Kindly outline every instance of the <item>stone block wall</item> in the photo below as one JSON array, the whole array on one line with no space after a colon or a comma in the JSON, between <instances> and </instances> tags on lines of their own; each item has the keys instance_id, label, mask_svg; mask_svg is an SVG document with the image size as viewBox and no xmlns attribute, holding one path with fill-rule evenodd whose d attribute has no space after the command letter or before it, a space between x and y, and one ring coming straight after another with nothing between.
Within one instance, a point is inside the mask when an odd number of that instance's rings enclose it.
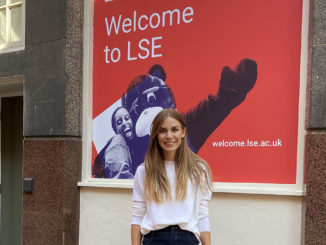
<instances>
[{"instance_id":1,"label":"stone block wall","mask_svg":"<svg viewBox=\"0 0 326 245\"><path fill-rule=\"evenodd\" d=\"M307 110L306 127L307 131L306 144L307 152L306 156L307 168L307 185L306 208L304 236L305 244L310 245L314 245L325 244L326 238L326 147L326 58L326 1L322 0L314 0L310 2L310 42L309 46L310 54L309 61L307 97Z\"/></svg>"}]
</instances>

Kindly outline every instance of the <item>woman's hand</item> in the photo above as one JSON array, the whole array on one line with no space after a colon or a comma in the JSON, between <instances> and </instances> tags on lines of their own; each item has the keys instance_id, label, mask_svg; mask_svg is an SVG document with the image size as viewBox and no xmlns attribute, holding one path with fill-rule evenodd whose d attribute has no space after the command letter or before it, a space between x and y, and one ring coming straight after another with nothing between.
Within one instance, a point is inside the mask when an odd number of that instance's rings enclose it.
<instances>
[{"instance_id":1,"label":"woman's hand","mask_svg":"<svg viewBox=\"0 0 326 245\"><path fill-rule=\"evenodd\" d=\"M204 231L206 232L200 232L200 238L202 245L211 245L211 243L210 232L208 231Z\"/></svg>"},{"instance_id":2,"label":"woman's hand","mask_svg":"<svg viewBox=\"0 0 326 245\"><path fill-rule=\"evenodd\" d=\"M138 225L132 224L131 227L131 237L132 245L141 245L142 235L140 231L140 225Z\"/></svg>"}]
</instances>

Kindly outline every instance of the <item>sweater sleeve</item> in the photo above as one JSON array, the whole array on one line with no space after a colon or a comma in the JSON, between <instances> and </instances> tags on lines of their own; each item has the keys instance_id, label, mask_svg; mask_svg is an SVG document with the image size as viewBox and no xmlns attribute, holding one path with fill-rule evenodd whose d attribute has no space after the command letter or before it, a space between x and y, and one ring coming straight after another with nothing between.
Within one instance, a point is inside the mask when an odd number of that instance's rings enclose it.
<instances>
[{"instance_id":1,"label":"sweater sleeve","mask_svg":"<svg viewBox=\"0 0 326 245\"><path fill-rule=\"evenodd\" d=\"M133 198L132 215L132 219L131 224L135 224L139 225L141 224L146 212L146 207L144 195L144 185L145 171L145 167L141 164L137 169L135 174L133 190Z\"/></svg>"},{"instance_id":2,"label":"sweater sleeve","mask_svg":"<svg viewBox=\"0 0 326 245\"><path fill-rule=\"evenodd\" d=\"M198 215L198 226L199 232L208 231L210 231L209 212L209 208L208 204L210 199L211 201L212 193L208 187L204 193L202 193L202 194L199 206Z\"/></svg>"},{"instance_id":3,"label":"sweater sleeve","mask_svg":"<svg viewBox=\"0 0 326 245\"><path fill-rule=\"evenodd\" d=\"M202 199L200 203L199 212L198 226L199 232L208 231L210 231L209 212L208 209L208 200L206 200Z\"/></svg>"}]
</instances>

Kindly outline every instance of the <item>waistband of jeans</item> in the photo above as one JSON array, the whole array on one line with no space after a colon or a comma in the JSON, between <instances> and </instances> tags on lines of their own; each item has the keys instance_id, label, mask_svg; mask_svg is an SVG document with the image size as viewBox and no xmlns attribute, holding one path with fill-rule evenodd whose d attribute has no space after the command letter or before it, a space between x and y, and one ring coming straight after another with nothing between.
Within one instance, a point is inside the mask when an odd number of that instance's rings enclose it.
<instances>
[{"instance_id":1,"label":"waistband of jeans","mask_svg":"<svg viewBox=\"0 0 326 245\"><path fill-rule=\"evenodd\" d=\"M191 232L190 231L181 229L178 225L171 225L169 226L168 226L164 228L157 230L150 231L150 232L145 235L145 237L149 237L164 233L170 233L174 231L177 231L178 233L182 232L180 233L188 233L195 234Z\"/></svg>"},{"instance_id":2,"label":"waistband of jeans","mask_svg":"<svg viewBox=\"0 0 326 245\"><path fill-rule=\"evenodd\" d=\"M183 230L177 225L171 225L169 226L168 226L162 229L156 230L158 232L168 232L174 230Z\"/></svg>"}]
</instances>

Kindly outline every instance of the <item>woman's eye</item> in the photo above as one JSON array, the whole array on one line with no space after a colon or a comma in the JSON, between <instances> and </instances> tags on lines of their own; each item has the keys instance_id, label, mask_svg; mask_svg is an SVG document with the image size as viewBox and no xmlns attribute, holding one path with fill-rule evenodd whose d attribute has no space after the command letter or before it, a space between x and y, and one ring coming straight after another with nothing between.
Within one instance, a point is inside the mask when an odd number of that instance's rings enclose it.
<instances>
[{"instance_id":1,"label":"woman's eye","mask_svg":"<svg viewBox=\"0 0 326 245\"><path fill-rule=\"evenodd\" d=\"M117 121L117 125L121 125L122 121L122 119L118 119Z\"/></svg>"},{"instance_id":2,"label":"woman's eye","mask_svg":"<svg viewBox=\"0 0 326 245\"><path fill-rule=\"evenodd\" d=\"M130 118L129 114L128 116L127 114L125 117L125 120L129 120Z\"/></svg>"}]
</instances>

